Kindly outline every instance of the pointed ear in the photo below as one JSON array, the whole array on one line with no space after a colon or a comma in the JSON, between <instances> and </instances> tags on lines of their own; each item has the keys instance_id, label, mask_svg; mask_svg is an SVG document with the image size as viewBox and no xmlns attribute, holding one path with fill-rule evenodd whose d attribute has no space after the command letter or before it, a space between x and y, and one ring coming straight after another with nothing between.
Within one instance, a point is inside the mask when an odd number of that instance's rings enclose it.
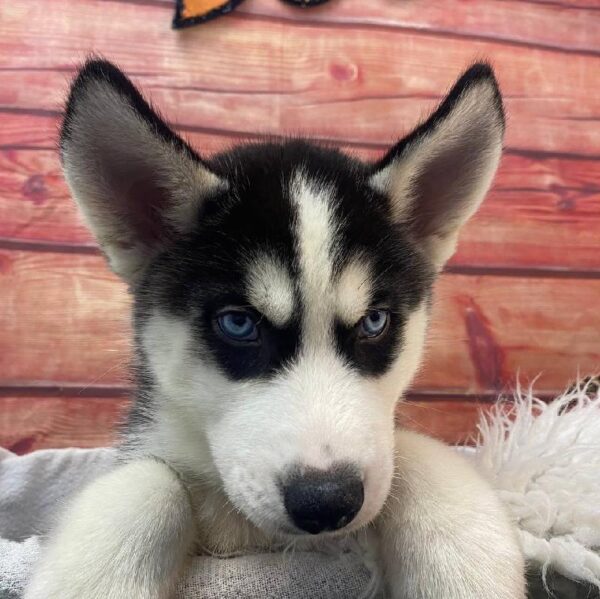
<instances>
[{"instance_id":1,"label":"pointed ear","mask_svg":"<svg viewBox=\"0 0 600 599\"><path fill-rule=\"evenodd\" d=\"M214 174L191 148L167 126L143 98L134 86L118 68L106 61L92 60L85 64L72 84L61 133L60 147L64 172L73 195L114 271L130 283L134 283L149 262L176 236L189 232L198 217L202 203L208 197L224 190L227 184Z\"/></svg>"},{"instance_id":2,"label":"pointed ear","mask_svg":"<svg viewBox=\"0 0 600 599\"><path fill-rule=\"evenodd\" d=\"M500 93L491 67L486 64L475 64L463 74L438 108L427 120L401 141L374 167L370 183L390 198L393 216L398 223L406 226L412 236L427 252L435 266L440 269L454 252L459 230L477 209L491 184L500 159L504 129L504 115Z\"/></svg>"}]
</instances>

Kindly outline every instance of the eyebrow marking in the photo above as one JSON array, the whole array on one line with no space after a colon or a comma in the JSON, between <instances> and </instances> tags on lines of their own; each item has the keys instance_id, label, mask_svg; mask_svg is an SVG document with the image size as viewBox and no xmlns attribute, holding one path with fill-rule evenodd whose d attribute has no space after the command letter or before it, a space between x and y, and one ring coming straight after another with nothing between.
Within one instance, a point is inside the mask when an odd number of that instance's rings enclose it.
<instances>
[{"instance_id":1,"label":"eyebrow marking","mask_svg":"<svg viewBox=\"0 0 600 599\"><path fill-rule=\"evenodd\" d=\"M294 286L288 270L281 260L269 253L262 253L251 258L247 266L246 286L249 299L253 306L270 320L275 325L281 327L288 323L291 319L295 309Z\"/></svg>"},{"instance_id":2,"label":"eyebrow marking","mask_svg":"<svg viewBox=\"0 0 600 599\"><path fill-rule=\"evenodd\" d=\"M353 326L366 312L369 308L372 296L372 289L371 268L365 260L359 257L353 257L344 268L339 277L336 287L336 311L337 315L343 323L349 326Z\"/></svg>"}]
</instances>

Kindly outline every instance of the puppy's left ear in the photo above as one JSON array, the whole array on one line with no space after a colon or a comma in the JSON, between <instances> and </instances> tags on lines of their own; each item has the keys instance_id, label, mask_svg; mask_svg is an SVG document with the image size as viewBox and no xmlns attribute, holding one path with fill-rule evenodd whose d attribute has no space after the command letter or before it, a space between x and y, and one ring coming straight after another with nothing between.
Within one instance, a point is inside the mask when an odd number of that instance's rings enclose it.
<instances>
[{"instance_id":1,"label":"puppy's left ear","mask_svg":"<svg viewBox=\"0 0 600 599\"><path fill-rule=\"evenodd\" d=\"M459 230L478 208L490 186L500 159L504 129L504 115L500 93L491 67L486 64L475 64L461 76L437 110L423 123L391 149L381 161L374 165L371 184L390 198L393 217L397 223L404 225L413 239L420 244L439 271L455 251Z\"/></svg>"},{"instance_id":2,"label":"puppy's left ear","mask_svg":"<svg viewBox=\"0 0 600 599\"><path fill-rule=\"evenodd\" d=\"M135 285L154 258L178 238L191 232L200 218L206 200L223 192L228 186L190 146L170 129L125 75L114 64L101 60L91 60L82 67L72 85L62 128L60 146L64 172L73 195L113 270L131 285Z\"/></svg>"}]
</instances>

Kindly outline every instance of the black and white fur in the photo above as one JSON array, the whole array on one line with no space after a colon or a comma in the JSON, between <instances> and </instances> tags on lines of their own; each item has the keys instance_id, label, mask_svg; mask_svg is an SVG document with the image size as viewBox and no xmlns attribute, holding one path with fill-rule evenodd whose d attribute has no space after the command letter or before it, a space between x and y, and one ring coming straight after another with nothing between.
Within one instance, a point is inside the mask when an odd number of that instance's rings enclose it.
<instances>
[{"instance_id":1,"label":"black and white fur","mask_svg":"<svg viewBox=\"0 0 600 599\"><path fill-rule=\"evenodd\" d=\"M127 281L133 294L137 391L121 449L122 464L75 497L51 538L26 594L27 599L168 598L190 554L199 551L218 553L254 550L345 534L365 534L379 558L388 595L397 599L524 598L523 561L513 528L494 493L460 456L432 439L394 428L394 409L420 364L433 281L455 249L459 229L477 209L491 183L500 158L504 127L501 97L491 67L481 63L468 68L433 115L390 150L380 162L366 163L302 140L246 145L209 159L201 157L166 125L117 67L103 61L89 61L72 85L61 136L63 168L74 197L114 271ZM224 336L218 315L233 309L252 315L260 336L251 342L237 342ZM375 309L386 315L385 329L377 337L363 336L364 319ZM331 526L322 525L324 494L334 487L340 491L326 507Z\"/></svg>"}]
</instances>

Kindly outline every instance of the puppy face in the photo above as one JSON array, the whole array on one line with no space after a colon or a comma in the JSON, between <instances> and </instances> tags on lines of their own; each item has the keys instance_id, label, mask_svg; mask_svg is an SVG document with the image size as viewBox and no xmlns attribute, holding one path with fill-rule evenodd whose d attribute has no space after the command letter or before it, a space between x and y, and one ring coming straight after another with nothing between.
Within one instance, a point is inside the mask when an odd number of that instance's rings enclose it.
<instances>
[{"instance_id":1,"label":"puppy face","mask_svg":"<svg viewBox=\"0 0 600 599\"><path fill-rule=\"evenodd\" d=\"M413 244L394 226L386 199L369 184L369 169L335 153L295 141L289 144L246 148L216 159L210 168L229 183L227 191L210 200L196 229L155 260L140 285L142 343L154 374L162 373L157 383L169 400L167 410L177 405L208 440L215 465L231 500L257 524L291 532L295 530L281 499L293 473L354 468L364 487L364 502L352 525L359 525L376 515L390 487L393 450L393 409L400 390L398 381L388 381L387 374L400 369L406 377L413 373L423 339L426 307L433 269ZM173 369L165 368L165 345L172 357Z\"/></svg>"},{"instance_id":2,"label":"puppy face","mask_svg":"<svg viewBox=\"0 0 600 599\"><path fill-rule=\"evenodd\" d=\"M106 62L87 63L73 85L61 140L65 172L73 192L114 269L130 283L135 300L136 339L139 350L139 399L133 414L131 435L156 439L164 458L222 487L235 507L261 529L277 534L312 534L357 528L377 515L389 491L393 467L393 414L395 404L417 368L424 339L428 304L434 275L453 251L458 229L475 210L490 183L499 158L503 127L502 108L490 67L476 65L461 78L437 112L375 164L366 164L302 141L244 146L205 162L158 118L123 74Z\"/></svg>"}]
</instances>

